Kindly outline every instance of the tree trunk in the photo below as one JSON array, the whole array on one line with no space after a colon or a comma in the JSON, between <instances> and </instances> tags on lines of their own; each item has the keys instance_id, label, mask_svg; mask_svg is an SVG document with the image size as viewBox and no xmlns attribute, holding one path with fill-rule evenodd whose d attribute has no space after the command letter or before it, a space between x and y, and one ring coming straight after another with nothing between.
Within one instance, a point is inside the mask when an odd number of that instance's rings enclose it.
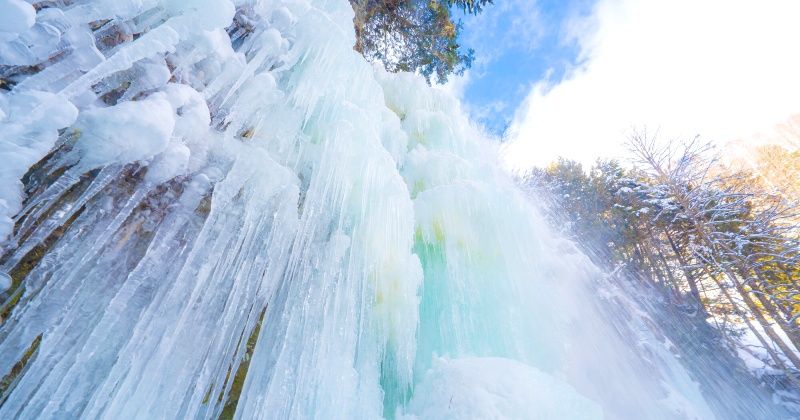
<instances>
[{"instance_id":1,"label":"tree trunk","mask_svg":"<svg viewBox=\"0 0 800 420\"><path fill-rule=\"evenodd\" d=\"M640 253L647 262L645 265L650 272L651 278L656 277L658 280L657 285L666 299L670 302L674 303L675 301L674 293L667 283L661 272L658 268L652 255L647 247L639 246L640 250Z\"/></svg>"},{"instance_id":2,"label":"tree trunk","mask_svg":"<svg viewBox=\"0 0 800 420\"><path fill-rule=\"evenodd\" d=\"M776 366L786 372L787 376L796 386L800 386L800 379L797 378L793 372L789 370L783 361L771 346L767 342L762 335L754 326L747 316L742 316L743 319L748 328L754 335L768 353ZM711 278L718 287L722 294L726 297L733 307L735 309L738 305L725 287L721 283L717 278L710 273L706 272L709 278ZM773 336L769 334L769 327L761 323L763 330L770 336L771 340Z\"/></svg>"},{"instance_id":3,"label":"tree trunk","mask_svg":"<svg viewBox=\"0 0 800 420\"><path fill-rule=\"evenodd\" d=\"M680 290L680 286L679 283L674 276L666 258L665 257L659 246L654 245L657 254L664 268L667 277L674 291L678 298L682 301L683 299L683 295ZM651 237L651 240L655 241L654 238Z\"/></svg>"},{"instance_id":4,"label":"tree trunk","mask_svg":"<svg viewBox=\"0 0 800 420\"><path fill-rule=\"evenodd\" d=\"M687 280L691 293L696 301L698 307L705 313L705 309L702 303L701 297L698 286L698 281L688 268L688 264L684 259L682 255L668 231L665 228L664 231L673 252L677 258Z\"/></svg>"},{"instance_id":5,"label":"tree trunk","mask_svg":"<svg viewBox=\"0 0 800 420\"><path fill-rule=\"evenodd\" d=\"M785 316L768 297L761 299L762 303L770 314L770 315L779 325L786 334L796 349L800 349L800 334L797 329L791 326ZM760 282L767 283L759 269L754 266L754 271Z\"/></svg>"},{"instance_id":6,"label":"tree trunk","mask_svg":"<svg viewBox=\"0 0 800 420\"><path fill-rule=\"evenodd\" d=\"M796 370L800 370L800 359L794 350L787 345L782 338L778 336L758 306L761 301L746 290L734 275L728 269L722 268L726 275L732 282L748 308L753 314L766 333L770 338L781 350L784 354L792 363Z\"/></svg>"}]
</instances>

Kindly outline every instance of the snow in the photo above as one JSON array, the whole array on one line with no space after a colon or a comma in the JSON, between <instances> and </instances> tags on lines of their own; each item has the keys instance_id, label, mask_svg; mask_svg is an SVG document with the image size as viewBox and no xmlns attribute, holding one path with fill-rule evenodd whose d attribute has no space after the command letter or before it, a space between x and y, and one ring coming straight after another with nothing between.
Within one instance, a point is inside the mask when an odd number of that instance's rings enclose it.
<instances>
[{"instance_id":1,"label":"snow","mask_svg":"<svg viewBox=\"0 0 800 420\"><path fill-rule=\"evenodd\" d=\"M604 418L600 406L578 393L568 384L527 365L511 359L495 358L474 358L437 359L416 388L405 419L512 419L565 419L584 420Z\"/></svg>"},{"instance_id":2,"label":"snow","mask_svg":"<svg viewBox=\"0 0 800 420\"><path fill-rule=\"evenodd\" d=\"M13 40L19 34L27 30L34 25L36 17L36 12L32 5L21 0L0 0L0 41Z\"/></svg>"},{"instance_id":3,"label":"snow","mask_svg":"<svg viewBox=\"0 0 800 420\"><path fill-rule=\"evenodd\" d=\"M89 109L82 112L74 125L80 134L75 148L80 154L81 165L87 170L115 163L122 164L150 158L166 149L175 123L170 103L161 97L137 101L124 102L113 107Z\"/></svg>"}]
</instances>

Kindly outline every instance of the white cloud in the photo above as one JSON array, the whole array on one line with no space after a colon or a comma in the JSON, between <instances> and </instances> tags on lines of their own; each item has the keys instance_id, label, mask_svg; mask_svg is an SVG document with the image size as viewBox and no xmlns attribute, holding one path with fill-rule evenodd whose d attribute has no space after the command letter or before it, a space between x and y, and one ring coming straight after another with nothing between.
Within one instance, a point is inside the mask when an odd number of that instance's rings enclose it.
<instances>
[{"instance_id":1,"label":"white cloud","mask_svg":"<svg viewBox=\"0 0 800 420\"><path fill-rule=\"evenodd\" d=\"M464 18L464 46L476 49L476 66L481 67L487 65L502 53L511 49L518 49L533 52L538 45L545 33L546 22L542 19L536 0L504 0L485 7L482 12L475 16L468 16Z\"/></svg>"},{"instance_id":2,"label":"white cloud","mask_svg":"<svg viewBox=\"0 0 800 420\"><path fill-rule=\"evenodd\" d=\"M515 116L508 145L504 148L509 166L516 169L545 164L560 155L589 164L597 157L619 157L624 151L621 144L633 127L645 127L666 137L692 137L697 134L721 142L750 136L800 112L800 55L797 51L797 41L800 37L800 2L795 0L767 0L755 1L733 0L600 0L590 17L569 23L565 33L577 40L581 49L580 64L561 82L554 85L542 81L536 84Z\"/></svg>"},{"instance_id":3,"label":"white cloud","mask_svg":"<svg viewBox=\"0 0 800 420\"><path fill-rule=\"evenodd\" d=\"M443 90L449 93L462 101L466 88L470 81L470 70L466 70L462 75L451 75L446 83L442 85L433 85L434 88Z\"/></svg>"}]
</instances>

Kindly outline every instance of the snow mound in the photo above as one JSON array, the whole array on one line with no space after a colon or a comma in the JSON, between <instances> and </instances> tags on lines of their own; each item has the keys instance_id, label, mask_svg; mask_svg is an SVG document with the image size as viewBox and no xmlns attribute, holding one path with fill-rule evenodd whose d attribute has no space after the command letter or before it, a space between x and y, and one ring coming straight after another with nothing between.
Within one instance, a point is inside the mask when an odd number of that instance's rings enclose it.
<instances>
[{"instance_id":1,"label":"snow mound","mask_svg":"<svg viewBox=\"0 0 800 420\"><path fill-rule=\"evenodd\" d=\"M569 385L553 376L544 373L524 363L510 359L487 357L470 357L455 359L437 359L416 388L410 405L407 419L549 419L603 419L603 414L599 406L576 391Z\"/></svg>"}]
</instances>

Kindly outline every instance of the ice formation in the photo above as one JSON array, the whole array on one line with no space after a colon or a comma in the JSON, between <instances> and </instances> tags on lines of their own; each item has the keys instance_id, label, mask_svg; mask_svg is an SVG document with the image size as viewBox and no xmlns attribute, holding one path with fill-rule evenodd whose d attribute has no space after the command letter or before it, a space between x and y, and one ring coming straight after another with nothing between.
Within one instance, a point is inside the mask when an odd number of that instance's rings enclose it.
<instances>
[{"instance_id":1,"label":"ice formation","mask_svg":"<svg viewBox=\"0 0 800 420\"><path fill-rule=\"evenodd\" d=\"M631 303L621 321L610 318L595 290L599 271L569 243L552 234L538 213L494 162L495 150L459 111L457 101L411 74L387 74L354 53L353 13L347 0L0 0L0 223L0 285L4 290L0 335L0 418L216 418L231 408L236 418L625 418L648 419L784 416L755 390L734 387L711 398Z\"/></svg>"},{"instance_id":2,"label":"ice formation","mask_svg":"<svg viewBox=\"0 0 800 420\"><path fill-rule=\"evenodd\" d=\"M504 419L521 418L520 413L530 413L530 417L546 419L603 419L602 411L598 405L576 392L567 384L550 375L546 375L523 363L505 358L465 358L450 360L435 360L434 365L415 387L415 392L408 409L413 418L440 419Z\"/></svg>"}]
</instances>

